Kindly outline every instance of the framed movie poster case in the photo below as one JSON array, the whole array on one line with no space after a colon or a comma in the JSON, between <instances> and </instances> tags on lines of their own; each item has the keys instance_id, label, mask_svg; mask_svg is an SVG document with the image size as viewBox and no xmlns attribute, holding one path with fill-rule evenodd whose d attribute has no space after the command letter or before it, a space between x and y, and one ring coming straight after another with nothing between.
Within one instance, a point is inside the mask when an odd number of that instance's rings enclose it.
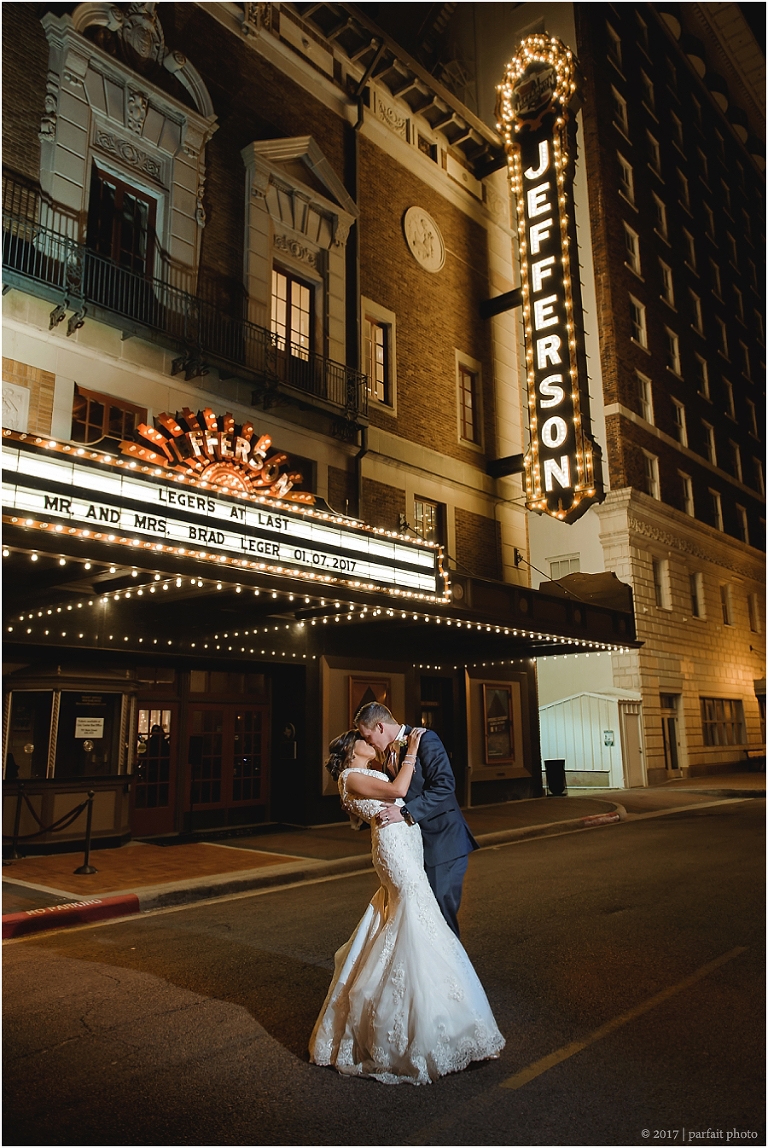
<instances>
[{"instance_id":1,"label":"framed movie poster case","mask_svg":"<svg viewBox=\"0 0 768 1148\"><path fill-rule=\"evenodd\" d=\"M485 764L489 766L514 763L515 757L514 748L515 744L512 711L512 683L482 683Z\"/></svg>"},{"instance_id":2,"label":"framed movie poster case","mask_svg":"<svg viewBox=\"0 0 768 1148\"><path fill-rule=\"evenodd\" d=\"M391 679L387 677L375 678L349 675L349 728L352 728L356 714L362 706L374 701L381 703L391 709Z\"/></svg>"}]
</instances>

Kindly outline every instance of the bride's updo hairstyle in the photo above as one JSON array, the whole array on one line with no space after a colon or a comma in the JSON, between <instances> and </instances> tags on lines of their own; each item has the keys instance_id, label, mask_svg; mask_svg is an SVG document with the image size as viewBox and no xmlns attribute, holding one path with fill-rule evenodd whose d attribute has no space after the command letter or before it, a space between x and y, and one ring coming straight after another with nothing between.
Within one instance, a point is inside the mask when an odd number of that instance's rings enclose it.
<instances>
[{"instance_id":1,"label":"bride's updo hairstyle","mask_svg":"<svg viewBox=\"0 0 768 1148\"><path fill-rule=\"evenodd\" d=\"M361 737L356 729L352 729L335 738L329 745L329 757L325 765L335 782L340 774L348 765L353 756L354 743Z\"/></svg>"}]
</instances>

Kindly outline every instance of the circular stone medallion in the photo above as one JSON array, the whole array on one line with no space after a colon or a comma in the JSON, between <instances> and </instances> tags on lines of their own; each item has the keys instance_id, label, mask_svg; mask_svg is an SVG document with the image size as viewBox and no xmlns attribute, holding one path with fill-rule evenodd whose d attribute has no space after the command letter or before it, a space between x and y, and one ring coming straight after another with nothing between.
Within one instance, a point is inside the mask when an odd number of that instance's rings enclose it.
<instances>
[{"instance_id":1,"label":"circular stone medallion","mask_svg":"<svg viewBox=\"0 0 768 1148\"><path fill-rule=\"evenodd\" d=\"M439 228L430 215L422 208L413 205L406 212L403 219L403 228L407 244L416 261L428 272L435 273L441 270L445 262L445 245Z\"/></svg>"}]
</instances>

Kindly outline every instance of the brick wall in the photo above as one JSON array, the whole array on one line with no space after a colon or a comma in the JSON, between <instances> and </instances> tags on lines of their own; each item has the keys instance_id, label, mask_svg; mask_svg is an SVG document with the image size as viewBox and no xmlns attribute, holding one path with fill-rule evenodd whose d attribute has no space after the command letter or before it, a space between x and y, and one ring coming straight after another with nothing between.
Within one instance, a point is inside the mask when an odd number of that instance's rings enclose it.
<instances>
[{"instance_id":1,"label":"brick wall","mask_svg":"<svg viewBox=\"0 0 768 1148\"><path fill-rule=\"evenodd\" d=\"M361 294L395 313L397 325L397 420L379 412L372 403L371 423L478 467L484 465L477 453L458 442L455 349L464 352L483 364L485 440L493 451L494 405L490 327L478 318L478 304L489 295L486 231L431 187L363 137L360 141L360 198ZM436 220L446 245L446 260L443 269L435 275L424 270L412 256L403 234L403 216L410 206L421 206Z\"/></svg>"},{"instance_id":2,"label":"brick wall","mask_svg":"<svg viewBox=\"0 0 768 1148\"><path fill-rule=\"evenodd\" d=\"M2 377L4 382L9 382L28 389L30 393L30 400L28 430L33 433L50 435L51 431L55 378L53 373L3 357L2 362Z\"/></svg>"},{"instance_id":3,"label":"brick wall","mask_svg":"<svg viewBox=\"0 0 768 1148\"><path fill-rule=\"evenodd\" d=\"M500 524L496 521L456 507L455 514L456 552L455 556L459 569L478 577L493 579L502 579L501 548L501 533Z\"/></svg>"},{"instance_id":4,"label":"brick wall","mask_svg":"<svg viewBox=\"0 0 768 1148\"><path fill-rule=\"evenodd\" d=\"M386 529L395 530L399 529L399 515L406 513L405 495L404 491L376 481L371 479L363 479L363 503L360 516L366 523Z\"/></svg>"},{"instance_id":5,"label":"brick wall","mask_svg":"<svg viewBox=\"0 0 768 1148\"><path fill-rule=\"evenodd\" d=\"M48 46L39 18L38 9L41 5L25 3L6 3L3 8L3 166L35 181L39 180L40 154L38 134L43 113L48 54Z\"/></svg>"},{"instance_id":6,"label":"brick wall","mask_svg":"<svg viewBox=\"0 0 768 1148\"><path fill-rule=\"evenodd\" d=\"M338 513L343 514L348 513L353 515L357 513L357 489L354 472L336 467L328 466L328 504Z\"/></svg>"}]
</instances>

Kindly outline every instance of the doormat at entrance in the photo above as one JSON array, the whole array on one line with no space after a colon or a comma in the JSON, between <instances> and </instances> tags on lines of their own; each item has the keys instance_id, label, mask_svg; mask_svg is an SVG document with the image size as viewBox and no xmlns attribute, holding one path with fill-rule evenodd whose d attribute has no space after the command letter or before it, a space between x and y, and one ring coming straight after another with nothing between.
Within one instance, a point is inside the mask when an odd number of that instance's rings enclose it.
<instances>
[{"instance_id":1,"label":"doormat at entrance","mask_svg":"<svg viewBox=\"0 0 768 1148\"><path fill-rule=\"evenodd\" d=\"M104 893L170 883L302 861L304 858L205 843L192 843L178 846L172 850L152 845L133 843L117 849L92 851L90 862L97 872L91 875L78 875L73 872L83 861L82 852L25 858L14 862L3 873L7 879L42 886L54 893L67 896L80 893Z\"/></svg>"}]
</instances>

